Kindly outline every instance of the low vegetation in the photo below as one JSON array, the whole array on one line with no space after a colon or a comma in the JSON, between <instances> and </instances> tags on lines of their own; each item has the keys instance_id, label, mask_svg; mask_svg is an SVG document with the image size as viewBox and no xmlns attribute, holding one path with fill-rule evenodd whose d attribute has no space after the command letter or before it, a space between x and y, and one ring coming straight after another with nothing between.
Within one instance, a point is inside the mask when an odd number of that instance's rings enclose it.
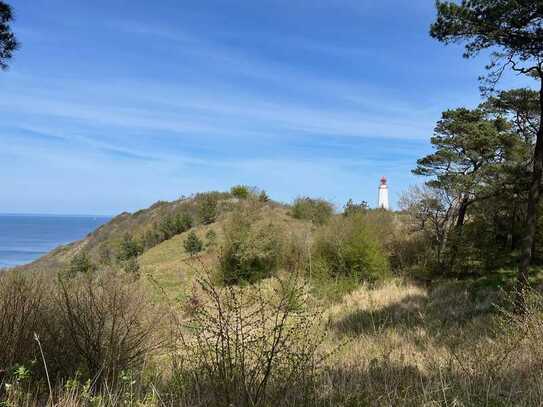
<instances>
[{"instance_id":1,"label":"low vegetation","mask_svg":"<svg viewBox=\"0 0 543 407\"><path fill-rule=\"evenodd\" d=\"M295 200L291 208L292 216L297 219L313 221L312 222L317 225L323 225L330 219L334 211L333 205L329 202L322 199L315 199L307 197L302 197Z\"/></svg>"},{"instance_id":2,"label":"low vegetation","mask_svg":"<svg viewBox=\"0 0 543 407\"><path fill-rule=\"evenodd\" d=\"M320 406L387 405L541 405L539 366L543 361L539 346L543 312L543 296L537 289L530 292L527 311L522 317L514 313L512 272L504 270L459 280L426 268L435 257L434 228L414 229L421 218L418 211L392 212L372 209L351 202L341 214L330 213L326 222L295 218L293 208L253 195L243 199L213 193L217 210L215 223L185 223L178 234L150 248L138 244L140 234L123 232L121 238L101 241L121 256L103 264L84 249L89 238L63 267L26 269L7 271L0 276L0 340L8 346L0 347L0 399L8 406L29 405L265 406L278 405ZM184 210L201 198L184 201ZM149 226L165 224L154 218Z\"/></svg>"},{"instance_id":3,"label":"low vegetation","mask_svg":"<svg viewBox=\"0 0 543 407\"><path fill-rule=\"evenodd\" d=\"M485 90L493 90L507 68L538 81L541 90L515 89L485 94L485 101L473 109L460 107L444 111L430 140L435 151L419 159L413 173L426 177L426 183L403 194L398 212L369 209L365 203L348 202L341 214L324 199L300 197L290 205L276 203L258 189L238 184L228 192L201 193L172 202L161 202L133 214L123 213L81 241L59 248L32 265L0 273L0 403L5 406L324 406L543 406L543 348L543 296L541 288L542 239L541 188L543 173L543 76L540 2L500 0L436 2L438 16L430 34L443 43L466 41L465 57L493 48Z\"/></svg>"}]
</instances>

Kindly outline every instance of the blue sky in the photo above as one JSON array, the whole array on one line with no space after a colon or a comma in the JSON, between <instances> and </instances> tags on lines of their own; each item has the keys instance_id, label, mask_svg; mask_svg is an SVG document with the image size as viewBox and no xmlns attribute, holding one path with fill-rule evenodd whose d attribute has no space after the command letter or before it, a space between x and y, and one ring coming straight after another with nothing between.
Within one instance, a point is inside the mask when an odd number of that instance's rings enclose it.
<instances>
[{"instance_id":1,"label":"blue sky","mask_svg":"<svg viewBox=\"0 0 543 407\"><path fill-rule=\"evenodd\" d=\"M181 0L94 0L11 0L17 18L14 28L23 45L8 70L0 75L0 213L114 214L146 207L159 199L168 200L199 191L223 190L240 183L262 187L275 199L288 202L301 194L329 199L341 207L348 198L376 204L379 176L388 176L393 203L408 186L424 181L409 174L417 159L430 151L429 139L443 109L479 104L478 77L484 71L485 57L464 61L461 46L445 46L429 38L428 31L435 14L433 0ZM503 87L526 85L525 79L510 76L501 83Z\"/></svg>"}]
</instances>

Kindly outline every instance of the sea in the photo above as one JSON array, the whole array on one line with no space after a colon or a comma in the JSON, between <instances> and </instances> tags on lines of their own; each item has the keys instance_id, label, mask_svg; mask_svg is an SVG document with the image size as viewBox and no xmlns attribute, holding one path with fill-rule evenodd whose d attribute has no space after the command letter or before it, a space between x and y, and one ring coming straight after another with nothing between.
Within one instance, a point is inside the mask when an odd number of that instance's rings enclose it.
<instances>
[{"instance_id":1,"label":"sea","mask_svg":"<svg viewBox=\"0 0 543 407\"><path fill-rule=\"evenodd\" d=\"M82 239L89 233L108 221L110 217L79 215L36 215L0 214L0 269L12 267L32 262L58 246Z\"/></svg>"}]
</instances>

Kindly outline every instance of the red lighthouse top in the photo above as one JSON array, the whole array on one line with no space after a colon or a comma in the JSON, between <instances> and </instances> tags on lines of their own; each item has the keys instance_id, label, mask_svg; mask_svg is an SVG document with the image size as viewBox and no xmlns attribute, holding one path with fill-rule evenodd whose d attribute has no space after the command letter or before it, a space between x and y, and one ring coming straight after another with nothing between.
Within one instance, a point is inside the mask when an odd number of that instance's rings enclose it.
<instances>
[{"instance_id":1,"label":"red lighthouse top","mask_svg":"<svg viewBox=\"0 0 543 407\"><path fill-rule=\"evenodd\" d=\"M387 186L387 178L384 176L382 176L380 180L381 185L385 186L386 184Z\"/></svg>"}]
</instances>

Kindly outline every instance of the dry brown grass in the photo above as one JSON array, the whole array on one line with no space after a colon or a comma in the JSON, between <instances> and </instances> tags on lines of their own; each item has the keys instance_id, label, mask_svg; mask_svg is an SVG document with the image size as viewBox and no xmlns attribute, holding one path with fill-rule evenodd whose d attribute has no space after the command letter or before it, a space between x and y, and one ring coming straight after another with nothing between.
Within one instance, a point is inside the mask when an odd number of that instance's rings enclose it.
<instances>
[{"instance_id":1,"label":"dry brown grass","mask_svg":"<svg viewBox=\"0 0 543 407\"><path fill-rule=\"evenodd\" d=\"M543 352L539 343L543 335L543 302L539 294L534 295L528 317L522 318L514 317L493 304L507 304L503 295L491 288L477 288L466 282L443 282L431 287L423 287L395 278L376 287L362 286L325 310L323 327L329 333L319 352L333 354L315 374L313 405L332 406L518 406L537 406L543 404ZM65 386L55 390L55 403L49 405L64 406L95 405L100 406L149 405L205 405L208 394L189 393L179 394L168 383L168 365L161 365L162 379L157 378L136 389L105 391L98 395L90 394L81 386L67 390ZM264 282L262 288L267 293L272 293L277 284L271 279ZM24 401L24 397L11 405L40 406L34 399ZM283 405L303 405L293 398L283 399ZM165 362L169 357L162 352L151 356ZM94 397L93 405L89 403L89 397Z\"/></svg>"},{"instance_id":2,"label":"dry brown grass","mask_svg":"<svg viewBox=\"0 0 543 407\"><path fill-rule=\"evenodd\" d=\"M503 300L496 291L487 289L473 290L467 284L448 282L430 289L395 280L375 289L361 288L345 297L343 301L329 308L330 347L344 339L348 340L347 344L331 363L323 376L324 403L328 405L406 405L483 406L506 405L541 405L543 380L541 373L543 358L539 348L539 339L542 325L541 302L535 303L529 318L520 320L504 313L492 304Z\"/></svg>"}]
</instances>

